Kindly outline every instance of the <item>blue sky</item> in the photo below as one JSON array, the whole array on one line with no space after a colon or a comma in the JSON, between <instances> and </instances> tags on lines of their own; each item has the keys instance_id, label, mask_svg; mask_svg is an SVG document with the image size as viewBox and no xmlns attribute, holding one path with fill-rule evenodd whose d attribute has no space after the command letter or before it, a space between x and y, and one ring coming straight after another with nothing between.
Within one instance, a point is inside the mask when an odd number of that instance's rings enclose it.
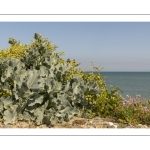
<instances>
[{"instance_id":1,"label":"blue sky","mask_svg":"<svg viewBox=\"0 0 150 150\"><path fill-rule=\"evenodd\" d=\"M65 53L64 59L68 58L75 59L76 61L81 63L80 67L85 70L88 65L90 70L90 61L92 61L96 67L97 66L104 67L103 71L150 71L150 22L0 22L0 49L4 48L9 47L8 40L9 37L13 37L17 40L21 40L22 43L27 44L33 39L34 33L39 33L48 38L54 44L58 45L59 47L56 51L64 51Z\"/></svg>"}]
</instances>

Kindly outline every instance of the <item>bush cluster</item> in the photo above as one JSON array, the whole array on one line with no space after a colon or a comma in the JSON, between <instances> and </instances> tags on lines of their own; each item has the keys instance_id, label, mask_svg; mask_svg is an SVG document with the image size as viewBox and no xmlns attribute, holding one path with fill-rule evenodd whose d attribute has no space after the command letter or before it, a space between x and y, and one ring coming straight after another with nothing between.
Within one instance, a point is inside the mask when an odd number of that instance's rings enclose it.
<instances>
[{"instance_id":1,"label":"bush cluster","mask_svg":"<svg viewBox=\"0 0 150 150\"><path fill-rule=\"evenodd\" d=\"M84 117L92 118L96 116L105 117L111 117L120 122L136 123L134 124L140 123L149 124L149 102L133 102L130 104L124 100L120 94L121 90L115 87L106 88L105 80L101 75L98 67L93 66L93 69L98 73L92 72L86 72L79 68L80 63L78 63L74 60L66 59L65 61L61 56L65 53L61 52L55 52L58 46L54 45L46 38L39 34L35 33L33 41L27 45L22 44L19 40L19 42L12 38L9 38L10 48L6 49L0 51L0 113L1 121L7 124L19 121L19 120L32 121L36 122L37 125L45 123L48 124L54 124L58 122L67 121L71 119L74 115Z\"/></svg>"},{"instance_id":2,"label":"bush cluster","mask_svg":"<svg viewBox=\"0 0 150 150\"><path fill-rule=\"evenodd\" d=\"M150 125L150 100L143 99L138 95L134 98L130 98L132 97L127 95L127 100L122 101L121 105L120 105L116 111L114 116L112 117L116 118L117 121L121 123L127 123L135 125L140 124L145 124Z\"/></svg>"}]
</instances>

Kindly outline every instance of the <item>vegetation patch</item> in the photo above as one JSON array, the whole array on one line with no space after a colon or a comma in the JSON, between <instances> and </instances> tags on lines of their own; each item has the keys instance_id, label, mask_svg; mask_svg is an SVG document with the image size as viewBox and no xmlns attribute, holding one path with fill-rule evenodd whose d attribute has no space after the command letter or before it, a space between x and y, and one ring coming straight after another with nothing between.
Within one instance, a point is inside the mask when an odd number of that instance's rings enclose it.
<instances>
[{"instance_id":1,"label":"vegetation patch","mask_svg":"<svg viewBox=\"0 0 150 150\"><path fill-rule=\"evenodd\" d=\"M117 121L122 123L127 122L138 124L139 123L150 124L149 101L137 101L137 99L132 103L130 104L121 97L120 92L122 92L119 88L115 87L106 88L105 80L101 75L98 67L93 66L93 70L98 72L96 74L91 71L87 73L80 68L78 63L74 60L69 59L65 60L62 58L63 52L56 52L57 46L52 44L48 39L39 34L35 33L33 41L27 45L22 44L19 40L18 43L14 38L9 38L10 48L6 49L0 51L0 121L6 125L16 123L20 121L33 122L37 125L45 124L52 125L66 121L66 122L70 120L75 116L87 118L93 118L97 116L102 117L111 117Z\"/></svg>"}]
</instances>

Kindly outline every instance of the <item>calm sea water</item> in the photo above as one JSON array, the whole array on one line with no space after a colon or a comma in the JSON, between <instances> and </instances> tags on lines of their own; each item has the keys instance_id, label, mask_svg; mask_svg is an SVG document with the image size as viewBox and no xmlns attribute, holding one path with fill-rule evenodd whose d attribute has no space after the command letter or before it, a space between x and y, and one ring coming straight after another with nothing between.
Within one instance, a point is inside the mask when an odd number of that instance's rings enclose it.
<instances>
[{"instance_id":1,"label":"calm sea water","mask_svg":"<svg viewBox=\"0 0 150 150\"><path fill-rule=\"evenodd\" d=\"M135 97L137 95L141 95L141 97L146 99L150 99L150 72L102 72L100 73L102 77L106 77L108 79L105 79L106 83L106 85L108 88L110 84L111 85L115 86L119 88L123 91L123 97L126 98L126 95L130 95L131 97Z\"/></svg>"}]
</instances>

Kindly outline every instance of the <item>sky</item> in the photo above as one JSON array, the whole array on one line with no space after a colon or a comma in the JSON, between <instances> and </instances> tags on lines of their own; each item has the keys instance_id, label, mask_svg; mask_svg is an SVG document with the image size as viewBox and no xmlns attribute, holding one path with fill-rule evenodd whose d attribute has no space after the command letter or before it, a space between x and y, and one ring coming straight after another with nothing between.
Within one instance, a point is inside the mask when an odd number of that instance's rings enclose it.
<instances>
[{"instance_id":1,"label":"sky","mask_svg":"<svg viewBox=\"0 0 150 150\"><path fill-rule=\"evenodd\" d=\"M42 35L50 40L52 44L58 45L60 47L55 51L65 51L64 59L70 58L71 59L75 59L77 62L81 63L79 67L85 70L90 70L91 68L90 62L92 61L95 66L104 67L103 71L141 71L139 72L145 71L150 72L150 22L0 22L0 50L4 48L8 48L10 46L8 42L8 38L11 37L17 40L19 40L24 44L29 44L34 38L34 33L38 33Z\"/></svg>"}]
</instances>

